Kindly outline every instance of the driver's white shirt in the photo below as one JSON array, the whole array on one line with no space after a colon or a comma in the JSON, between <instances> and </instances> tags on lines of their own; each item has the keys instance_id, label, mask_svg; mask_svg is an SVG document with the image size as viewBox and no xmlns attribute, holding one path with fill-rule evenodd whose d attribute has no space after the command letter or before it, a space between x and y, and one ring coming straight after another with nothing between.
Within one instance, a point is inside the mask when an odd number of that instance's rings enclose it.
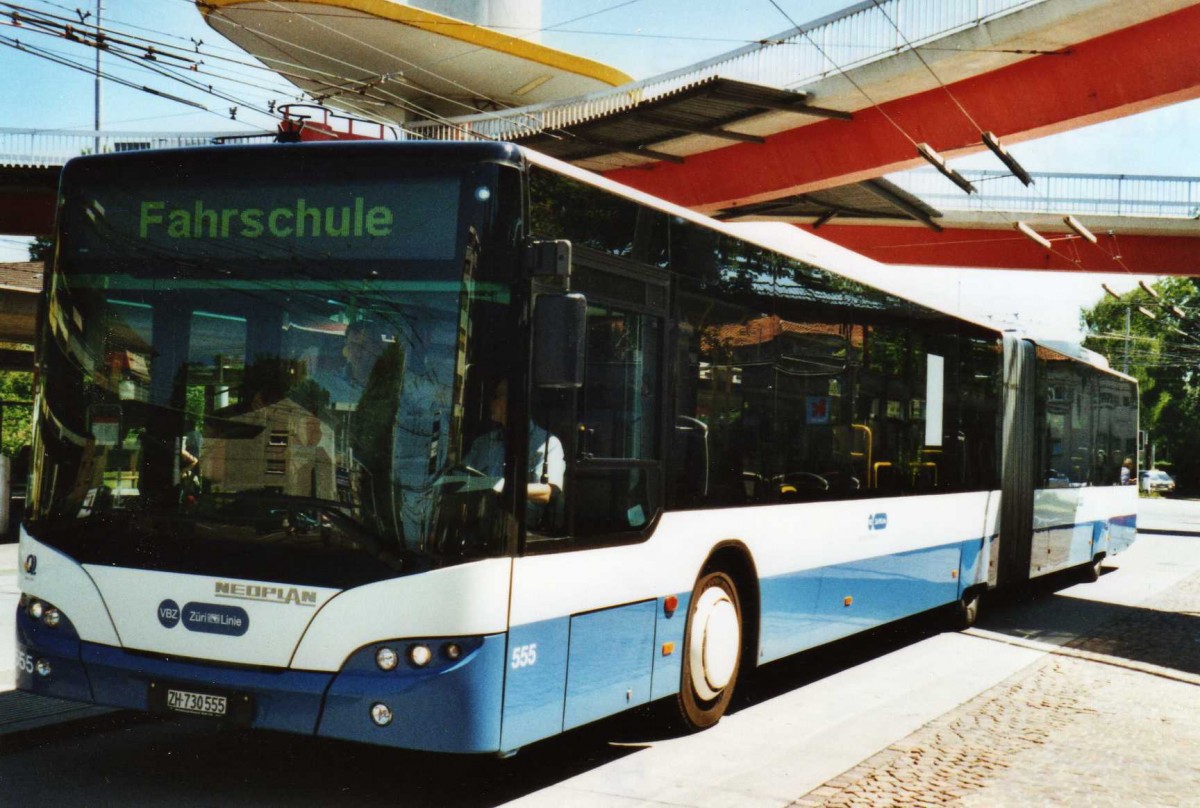
<instances>
[{"instance_id":1,"label":"driver's white shirt","mask_svg":"<svg viewBox=\"0 0 1200 808\"><path fill-rule=\"evenodd\" d=\"M531 422L529 427L528 482L541 482L544 463L549 483L562 491L566 467L564 450L558 438ZM503 428L498 426L481 435L473 441L464 458L464 464L490 477L503 477L505 445Z\"/></svg>"}]
</instances>

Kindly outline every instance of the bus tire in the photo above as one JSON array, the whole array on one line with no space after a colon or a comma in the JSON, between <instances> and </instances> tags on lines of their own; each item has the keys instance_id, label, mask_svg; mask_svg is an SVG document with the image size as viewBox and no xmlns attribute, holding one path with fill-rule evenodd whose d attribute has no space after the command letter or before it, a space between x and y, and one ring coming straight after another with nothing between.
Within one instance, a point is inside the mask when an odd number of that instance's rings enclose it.
<instances>
[{"instance_id":1,"label":"bus tire","mask_svg":"<svg viewBox=\"0 0 1200 808\"><path fill-rule=\"evenodd\" d=\"M960 631L971 628L977 622L982 598L982 591L978 590L965 592L961 598L952 606L951 623L953 630Z\"/></svg>"},{"instance_id":2,"label":"bus tire","mask_svg":"<svg viewBox=\"0 0 1200 808\"><path fill-rule=\"evenodd\" d=\"M697 732L718 722L730 702L741 664L742 628L741 606L736 586L730 576L721 570L701 575L693 590L684 637L681 682L677 702L683 729Z\"/></svg>"}]
</instances>

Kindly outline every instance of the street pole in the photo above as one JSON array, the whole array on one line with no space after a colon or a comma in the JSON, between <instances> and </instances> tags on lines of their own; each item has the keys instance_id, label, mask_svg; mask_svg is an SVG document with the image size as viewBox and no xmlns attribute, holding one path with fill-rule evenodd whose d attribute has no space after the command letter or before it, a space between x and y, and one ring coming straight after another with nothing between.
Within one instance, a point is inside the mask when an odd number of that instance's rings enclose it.
<instances>
[{"instance_id":1,"label":"street pole","mask_svg":"<svg viewBox=\"0 0 1200 808\"><path fill-rule=\"evenodd\" d=\"M101 26L102 0L96 0L95 23L96 30L95 45L95 72L94 95L94 127L96 134L94 140L94 154L100 154L101 102L102 95L101 86Z\"/></svg>"},{"instance_id":2,"label":"street pole","mask_svg":"<svg viewBox=\"0 0 1200 808\"><path fill-rule=\"evenodd\" d=\"M1132 304L1126 306L1125 319L1124 356L1123 372L1127 375L1129 374L1129 353L1131 334L1131 316Z\"/></svg>"}]
</instances>

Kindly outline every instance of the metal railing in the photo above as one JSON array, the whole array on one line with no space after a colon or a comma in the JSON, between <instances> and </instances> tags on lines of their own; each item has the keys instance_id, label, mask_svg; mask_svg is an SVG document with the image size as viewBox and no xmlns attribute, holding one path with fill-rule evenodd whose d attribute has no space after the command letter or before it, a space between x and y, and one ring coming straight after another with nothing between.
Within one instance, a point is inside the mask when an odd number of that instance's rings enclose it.
<instances>
[{"instance_id":1,"label":"metal railing","mask_svg":"<svg viewBox=\"0 0 1200 808\"><path fill-rule=\"evenodd\" d=\"M98 131L27 129L0 127L0 166L35 167L49 167L60 166L73 157L97 152L97 146L101 153L199 146L250 139L257 136L243 132L232 133L202 132L179 133L124 131Z\"/></svg>"},{"instance_id":2,"label":"metal railing","mask_svg":"<svg viewBox=\"0 0 1200 808\"><path fill-rule=\"evenodd\" d=\"M1152 175L1063 173L1059 172L1031 173L1035 183L1029 189L1008 172L987 170L959 170L960 174L977 187L979 194L966 195L935 170L920 169L888 176L889 180L933 207L945 211L994 211L1131 216L1200 219L1200 178Z\"/></svg>"},{"instance_id":3,"label":"metal railing","mask_svg":"<svg viewBox=\"0 0 1200 808\"><path fill-rule=\"evenodd\" d=\"M665 96L715 76L791 90L844 70L859 67L907 50L905 40L917 47L1048 0L878 0L866 1L756 43L664 75L571 99L503 111L451 118L448 122L413 122L405 125L409 133L418 137L445 140L518 138L545 130L565 127L633 107L640 102Z\"/></svg>"}]
</instances>

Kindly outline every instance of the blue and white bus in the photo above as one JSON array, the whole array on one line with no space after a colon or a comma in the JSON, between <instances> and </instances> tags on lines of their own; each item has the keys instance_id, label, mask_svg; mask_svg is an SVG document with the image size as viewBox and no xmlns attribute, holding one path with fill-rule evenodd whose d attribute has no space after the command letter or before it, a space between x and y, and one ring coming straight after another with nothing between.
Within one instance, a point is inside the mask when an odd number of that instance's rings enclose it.
<instances>
[{"instance_id":1,"label":"blue and white bus","mask_svg":"<svg viewBox=\"0 0 1200 808\"><path fill-rule=\"evenodd\" d=\"M56 252L40 324L32 482L19 545L18 688L65 699L420 750L501 754L635 706L670 698L687 729L719 721L739 678L757 666L912 614L943 608L969 624L985 591L1074 566L1087 575L1133 540L1136 486L1120 484L1122 462L1136 456L1136 383L1084 357L939 312L852 279L856 258L809 238L795 255L768 249L721 224L509 144L357 143L226 147L82 157L63 169Z\"/></svg>"}]
</instances>

